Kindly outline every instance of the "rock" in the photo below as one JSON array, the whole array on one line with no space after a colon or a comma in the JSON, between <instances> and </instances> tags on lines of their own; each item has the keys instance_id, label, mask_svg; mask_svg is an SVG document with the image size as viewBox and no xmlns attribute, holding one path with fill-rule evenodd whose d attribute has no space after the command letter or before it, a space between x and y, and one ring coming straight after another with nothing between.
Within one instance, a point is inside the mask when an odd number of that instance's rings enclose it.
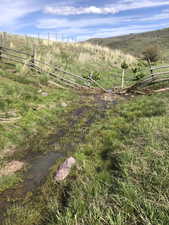
<instances>
[{"instance_id":1,"label":"rock","mask_svg":"<svg viewBox=\"0 0 169 225\"><path fill-rule=\"evenodd\" d=\"M46 97L47 95L48 97L48 93L44 92L42 92L42 96Z\"/></svg>"},{"instance_id":2,"label":"rock","mask_svg":"<svg viewBox=\"0 0 169 225\"><path fill-rule=\"evenodd\" d=\"M64 102L62 102L61 105L63 107L67 107L67 104Z\"/></svg>"},{"instance_id":3,"label":"rock","mask_svg":"<svg viewBox=\"0 0 169 225\"><path fill-rule=\"evenodd\" d=\"M76 161L73 157L71 157L67 159L60 167L56 174L55 179L57 181L61 181L65 179L69 174L72 167L75 165Z\"/></svg>"}]
</instances>

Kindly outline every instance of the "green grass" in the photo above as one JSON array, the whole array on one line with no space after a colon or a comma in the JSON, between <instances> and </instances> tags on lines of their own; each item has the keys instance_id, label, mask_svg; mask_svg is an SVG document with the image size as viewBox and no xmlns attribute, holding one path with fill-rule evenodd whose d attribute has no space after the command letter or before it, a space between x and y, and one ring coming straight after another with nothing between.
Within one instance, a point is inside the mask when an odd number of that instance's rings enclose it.
<instances>
[{"instance_id":1,"label":"green grass","mask_svg":"<svg viewBox=\"0 0 169 225\"><path fill-rule=\"evenodd\" d=\"M45 130L49 127L51 123L58 122L59 118L63 112L68 110L69 107L65 108L60 105L63 101L69 102L77 95L72 92L65 90L47 87L34 87L29 83L26 85L20 82L16 82L6 78L1 80L0 87L0 105L1 105L0 109L1 117L5 119L20 118L14 122L8 123L3 122L0 126L1 133L0 140L0 145L2 150L9 145L17 144L24 145L25 140L29 135L33 135L32 136L38 132L37 129L41 130L41 129ZM43 92L48 93L48 96L43 96L42 94ZM38 91L41 89L41 92ZM78 97L75 99L78 100Z\"/></svg>"},{"instance_id":2,"label":"green grass","mask_svg":"<svg viewBox=\"0 0 169 225\"><path fill-rule=\"evenodd\" d=\"M0 176L0 192L2 192L7 189L11 188L15 185L21 182L22 182L22 178L18 175L12 174L14 175Z\"/></svg>"},{"instance_id":3,"label":"green grass","mask_svg":"<svg viewBox=\"0 0 169 225\"><path fill-rule=\"evenodd\" d=\"M32 193L26 193L18 199L8 199L9 203L14 203L8 209L3 222L4 225L104 225L164 225L169 224L169 177L168 173L169 167L169 121L168 93L149 96L139 96L128 99L119 100L118 104L106 103L107 107L93 96L84 96L70 90L59 89L46 83L50 78L45 74L41 76L18 65L1 64L0 77L0 117L2 121L0 125L0 154L3 153L0 162L0 166L4 166L10 159L27 159L28 155L40 155L49 151L57 151L57 145L67 157L71 155L76 158L77 163L66 180L60 183L54 182L54 176L59 165L63 162L64 158L57 161L50 170L49 177ZM63 44L60 53L55 53L56 59L63 64L63 68L78 73L81 69L85 76L91 71L100 73L101 78L98 82L108 88L120 85L121 69L108 63L103 65L88 61L83 64L78 64L75 60L79 53L72 47L67 49ZM14 188L19 183L23 184L24 178L18 173L13 175L0 178L0 192L4 191L9 188ZM126 74L127 81L124 85L129 85L134 76L130 67ZM11 149L17 149L12 156L4 155L5 150ZM49 145L50 140L55 140L54 145ZM42 55L47 51L42 48ZM69 60L70 48L72 56ZM68 107L62 106L63 101ZM64 133L59 138L60 131ZM146 65L141 68L147 70ZM25 48L21 44L19 48ZM116 81L114 74L118 77Z\"/></svg>"},{"instance_id":4,"label":"green grass","mask_svg":"<svg viewBox=\"0 0 169 225\"><path fill-rule=\"evenodd\" d=\"M78 166L73 172L66 184L59 184L65 188L65 195L69 196L66 205L59 205L59 201L57 197L51 197L47 208L47 217L44 224L67 224L71 225L76 224L98 224L126 225L135 224L155 224L164 225L169 223L169 201L168 197L169 185L169 178L168 174L169 164L169 153L168 155L169 141L168 108L164 101L168 99L168 95L160 95L158 96L142 97L129 102L126 104L121 104L114 109L108 111L106 120L99 122L93 126L87 138L88 143L80 145L78 150L75 155L78 160Z\"/></svg>"},{"instance_id":5,"label":"green grass","mask_svg":"<svg viewBox=\"0 0 169 225\"><path fill-rule=\"evenodd\" d=\"M28 154L40 152L43 153L48 151L47 142L47 137L54 132L57 126L64 126L65 120L64 114L65 115L72 111L75 106L76 109L79 97L76 93L69 90L57 89L59 88L48 86L41 77L34 77L34 74L30 73L26 76L19 73L15 74L7 72L9 65L7 65L5 70L5 65L0 76L0 120L2 120L0 123L0 168L13 159L19 160L24 158ZM15 174L10 176L4 176L0 178L0 192L13 187L21 181ZM62 106L63 102L67 104L67 108ZM47 93L47 96L43 96L43 93ZM12 152L14 148L15 152L13 154Z\"/></svg>"},{"instance_id":6,"label":"green grass","mask_svg":"<svg viewBox=\"0 0 169 225\"><path fill-rule=\"evenodd\" d=\"M65 181L56 184L53 179L54 174L61 161L56 164L52 169L46 183L42 186L38 196L32 198L32 203L27 202L27 212L21 205L17 207L17 211L13 211L16 206L7 212L12 215L12 218L17 218L14 224L19 225L20 223L32 225L39 217L39 225L58 225L62 224L67 225L73 225L77 224L82 225L100 225L104 224L109 225L141 225L153 224L164 225L169 224L169 200L168 196L169 186L169 177L168 173L169 167L169 127L168 118L169 110L168 105L165 104L169 96L168 94L161 94L153 96L138 97L127 102L123 101L107 110L105 117L102 121L98 121L93 124L85 140L85 143L79 143L73 156L77 159L77 165L72 171L70 175ZM22 219L18 219L21 212L25 215ZM32 207L35 209L33 219L31 213ZM12 220L5 224L13 224Z\"/></svg>"},{"instance_id":7,"label":"green grass","mask_svg":"<svg viewBox=\"0 0 169 225\"><path fill-rule=\"evenodd\" d=\"M43 145L41 140L45 141L49 134L53 133L57 126L64 124L65 118L64 116L76 108L79 101L79 94L67 89L60 89L47 83L46 75L38 76L30 71L22 74L21 72L10 72L15 70L15 66L2 64L1 70L3 71L0 75L0 150L0 166L2 166L11 159L5 152L9 152L9 149L16 149L15 155L19 154L18 158L20 158L27 154L27 148L33 152L43 152L47 150L46 145ZM67 108L62 106L63 102L67 104Z\"/></svg>"}]
</instances>

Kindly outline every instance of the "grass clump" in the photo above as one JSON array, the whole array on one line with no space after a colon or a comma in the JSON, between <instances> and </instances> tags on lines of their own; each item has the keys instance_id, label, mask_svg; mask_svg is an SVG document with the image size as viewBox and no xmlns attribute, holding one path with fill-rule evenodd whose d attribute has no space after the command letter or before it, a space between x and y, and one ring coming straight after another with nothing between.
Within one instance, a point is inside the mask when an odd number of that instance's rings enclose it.
<instances>
[{"instance_id":1,"label":"grass clump","mask_svg":"<svg viewBox=\"0 0 169 225\"><path fill-rule=\"evenodd\" d=\"M2 192L7 189L8 189L21 182L22 180L22 178L18 175L12 174L14 175L0 176L0 192Z\"/></svg>"},{"instance_id":2,"label":"grass clump","mask_svg":"<svg viewBox=\"0 0 169 225\"><path fill-rule=\"evenodd\" d=\"M35 208L24 206L25 207L21 207L17 205L14 205L7 213L8 218L5 222L4 225L16 225L20 224L25 225L35 225L39 223L40 219L41 219L40 214Z\"/></svg>"}]
</instances>

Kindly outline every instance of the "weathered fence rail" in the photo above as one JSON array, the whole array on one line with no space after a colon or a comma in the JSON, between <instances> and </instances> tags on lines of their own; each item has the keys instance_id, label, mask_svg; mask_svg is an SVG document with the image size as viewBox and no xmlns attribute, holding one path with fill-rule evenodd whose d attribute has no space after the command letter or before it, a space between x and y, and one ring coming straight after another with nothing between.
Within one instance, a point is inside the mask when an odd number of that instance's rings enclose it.
<instances>
[{"instance_id":1,"label":"weathered fence rail","mask_svg":"<svg viewBox=\"0 0 169 225\"><path fill-rule=\"evenodd\" d=\"M158 70L168 69L169 67L169 65L162 66L156 67L152 67L150 64L150 74L146 76L134 84L129 87L126 88L125 91L129 92L133 90L135 90L139 88L145 88L145 87L160 83L165 82L169 82L169 70L165 71L162 71L158 72Z\"/></svg>"},{"instance_id":2,"label":"weathered fence rail","mask_svg":"<svg viewBox=\"0 0 169 225\"><path fill-rule=\"evenodd\" d=\"M45 62L45 60L37 60L35 55L35 51L32 52L34 53L30 53L14 49L1 46L0 47L0 62L3 62L3 59L22 64L28 66L31 70L35 70L39 73L46 73L51 77L55 78L55 82L59 82L63 85L69 86L72 88L88 88L93 89L96 87L100 89L105 92L107 92L108 91L104 88L97 82L91 78L88 79L84 77L62 69L57 65L52 65L48 63ZM43 65L44 65L48 68L47 69L43 69ZM67 77L61 76L61 74L63 74L67 75Z\"/></svg>"},{"instance_id":3,"label":"weathered fence rail","mask_svg":"<svg viewBox=\"0 0 169 225\"><path fill-rule=\"evenodd\" d=\"M104 92L110 92L107 90L101 85L91 77L86 78L82 76L65 70L59 67L59 65L47 63L45 59L40 60L36 58L36 53L34 48L32 52L28 52L11 48L5 47L7 46L0 45L0 63L6 61L4 62L8 62L8 61L17 63L22 64L35 71L41 74L45 73L49 75L55 82L60 84L63 86L69 86L69 87L78 89L82 88L95 89L96 87ZM146 76L140 80L130 86L126 88L121 88L120 92L124 93L125 92L129 92L140 88L144 88L147 86L151 86L151 85L163 82L169 82L169 70L166 71L166 69L169 69L169 65L160 66L156 67L152 67L150 63L149 62L149 67L150 71L147 76ZM118 77L120 77L116 75L112 76Z\"/></svg>"},{"instance_id":4,"label":"weathered fence rail","mask_svg":"<svg viewBox=\"0 0 169 225\"><path fill-rule=\"evenodd\" d=\"M156 70L161 69L169 68L169 65L165 66L161 66L157 67L151 67L152 70Z\"/></svg>"}]
</instances>

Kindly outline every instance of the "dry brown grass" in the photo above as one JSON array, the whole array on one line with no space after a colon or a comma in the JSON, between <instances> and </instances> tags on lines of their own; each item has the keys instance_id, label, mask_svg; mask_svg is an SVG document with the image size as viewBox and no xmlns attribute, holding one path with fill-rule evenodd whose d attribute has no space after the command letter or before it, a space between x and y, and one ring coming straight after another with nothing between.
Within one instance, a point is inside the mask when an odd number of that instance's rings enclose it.
<instances>
[{"instance_id":1,"label":"dry brown grass","mask_svg":"<svg viewBox=\"0 0 169 225\"><path fill-rule=\"evenodd\" d=\"M137 63L137 61L136 57L132 56L133 55L123 53L121 50L112 50L109 48L96 45L89 43L69 43L57 41L48 40L44 39L39 40L38 38L33 39L31 37L28 42L30 46L31 46L35 45L38 51L37 53L36 51L36 59L41 60L44 56L47 62L47 63L51 63L55 58L56 55L62 57L63 57L62 53L63 53L75 60L76 60L76 62L83 65L83 64L94 63L106 63L110 64L115 67L120 67L123 61L124 62L125 61L129 66ZM25 39L25 37L17 37L17 42L19 41L26 44ZM12 47L16 46L16 36L15 39L11 41L9 46ZM39 50L44 47L46 48L45 53ZM56 60L59 60L58 56ZM46 69L45 67L44 65L44 69Z\"/></svg>"}]
</instances>

